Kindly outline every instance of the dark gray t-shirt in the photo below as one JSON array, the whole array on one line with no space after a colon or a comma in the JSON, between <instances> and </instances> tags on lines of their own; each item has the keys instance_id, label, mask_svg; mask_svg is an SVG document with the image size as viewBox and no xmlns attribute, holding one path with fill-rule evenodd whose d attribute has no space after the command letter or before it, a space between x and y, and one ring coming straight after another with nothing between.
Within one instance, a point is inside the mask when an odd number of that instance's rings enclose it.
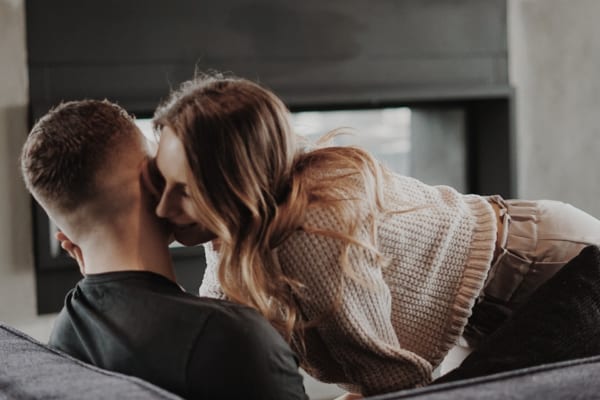
<instances>
[{"instance_id":1,"label":"dark gray t-shirt","mask_svg":"<svg viewBox=\"0 0 600 400\"><path fill-rule=\"evenodd\" d=\"M177 284L160 275L145 271L126 271L86 276L67 294L64 307L55 323L49 344L81 360L103 368L139 377L186 398L195 399L307 399L295 354L268 322L253 309L224 301L198 297L184 292Z\"/></svg>"}]
</instances>

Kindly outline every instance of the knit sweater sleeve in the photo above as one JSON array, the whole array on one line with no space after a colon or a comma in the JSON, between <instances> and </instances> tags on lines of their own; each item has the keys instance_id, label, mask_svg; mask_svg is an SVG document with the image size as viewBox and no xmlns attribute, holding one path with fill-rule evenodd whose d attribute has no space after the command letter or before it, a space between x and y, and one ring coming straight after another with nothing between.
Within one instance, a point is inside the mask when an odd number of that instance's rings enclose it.
<instances>
[{"instance_id":1,"label":"knit sweater sleeve","mask_svg":"<svg viewBox=\"0 0 600 400\"><path fill-rule=\"evenodd\" d=\"M199 291L199 295L203 297L207 297L219 299L225 299L226 297L221 288L218 278L218 261L219 257L211 242L203 244L206 264L204 275Z\"/></svg>"},{"instance_id":2,"label":"knit sweater sleeve","mask_svg":"<svg viewBox=\"0 0 600 400\"><path fill-rule=\"evenodd\" d=\"M321 235L298 232L288 239L278 250L279 261L285 269L305 284L305 291L299 302L304 318L317 323L311 337L307 336L304 366L311 374L322 381L338 383L348 390L370 395L424 385L431 380L432 364L415 353L405 349L397 336L392 323L392 301L389 288L383 278L381 270L370 251L358 246L351 246L349 256L352 266L352 274L342 276L339 262L342 246L342 241ZM312 220L322 220L330 218L324 210L316 210Z\"/></svg>"}]
</instances>

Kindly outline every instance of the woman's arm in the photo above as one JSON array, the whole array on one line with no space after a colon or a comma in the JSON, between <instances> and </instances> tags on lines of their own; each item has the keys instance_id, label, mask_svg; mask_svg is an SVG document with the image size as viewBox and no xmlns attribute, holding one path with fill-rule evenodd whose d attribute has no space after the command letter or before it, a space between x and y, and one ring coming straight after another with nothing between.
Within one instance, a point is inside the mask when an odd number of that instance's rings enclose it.
<instances>
[{"instance_id":1,"label":"woman's arm","mask_svg":"<svg viewBox=\"0 0 600 400\"><path fill-rule=\"evenodd\" d=\"M288 239L279 252L279 261L287 271L305 284L305 291L299 299L300 307L305 318L316 323L316 334L320 340L306 341L306 361L317 379L339 383L350 390L367 395L383 393L427 384L431 380L432 365L425 359L403 347L393 326L390 289L383 278L381 270L370 251L357 246L351 246L349 258L354 276L346 275L340 279L339 257L342 247L342 241L321 235L299 232ZM338 305L332 311L330 306L339 300ZM318 342L322 344L321 348L311 345ZM343 286L340 293L340 281Z\"/></svg>"}]
</instances>

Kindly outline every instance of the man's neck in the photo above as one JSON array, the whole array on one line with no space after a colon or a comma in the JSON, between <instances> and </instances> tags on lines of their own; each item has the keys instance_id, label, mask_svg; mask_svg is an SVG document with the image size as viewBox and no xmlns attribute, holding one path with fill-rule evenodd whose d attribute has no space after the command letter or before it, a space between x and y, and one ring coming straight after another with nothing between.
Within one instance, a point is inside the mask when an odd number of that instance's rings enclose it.
<instances>
[{"instance_id":1,"label":"man's neck","mask_svg":"<svg viewBox=\"0 0 600 400\"><path fill-rule=\"evenodd\" d=\"M172 281L176 281L176 278L170 254L166 243L153 243L150 241L142 243L138 240L128 240L124 238L119 239L114 237L106 238L96 236L81 244L82 251L84 258L84 272L86 275L121 271L147 271L156 273L164 276Z\"/></svg>"}]
</instances>

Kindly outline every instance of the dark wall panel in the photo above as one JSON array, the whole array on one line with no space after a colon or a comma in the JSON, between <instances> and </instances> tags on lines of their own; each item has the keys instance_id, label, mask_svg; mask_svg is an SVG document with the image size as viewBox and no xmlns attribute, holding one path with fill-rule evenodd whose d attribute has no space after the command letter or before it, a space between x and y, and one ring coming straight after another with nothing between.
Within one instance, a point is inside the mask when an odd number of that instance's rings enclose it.
<instances>
[{"instance_id":1,"label":"dark wall panel","mask_svg":"<svg viewBox=\"0 0 600 400\"><path fill-rule=\"evenodd\" d=\"M33 63L57 63L92 64L97 62L188 61L203 55L212 61L243 59L271 61L313 60L319 62L331 60L342 61L362 57L381 57L404 58L440 56L498 56L506 53L505 0L330 0L326 2L319 0L292 1L288 0L246 0L208 1L179 0L171 2L148 0L143 2L128 0L90 0L86 1L64 0L27 0L27 20L35 36L30 36ZM52 31L39 31L44 25Z\"/></svg>"},{"instance_id":2,"label":"dark wall panel","mask_svg":"<svg viewBox=\"0 0 600 400\"><path fill-rule=\"evenodd\" d=\"M109 97L132 109L151 109L171 87L193 75L195 69L219 69L260 81L276 90L289 103L366 102L381 102L377 88L396 100L419 96L434 96L437 89L461 96L475 89L493 92L507 87L506 0L331 0L327 1L251 0L207 1L181 0L170 2L159 1L105 0L27 0L28 43L32 102L36 116L58 100L85 97Z\"/></svg>"}]
</instances>

